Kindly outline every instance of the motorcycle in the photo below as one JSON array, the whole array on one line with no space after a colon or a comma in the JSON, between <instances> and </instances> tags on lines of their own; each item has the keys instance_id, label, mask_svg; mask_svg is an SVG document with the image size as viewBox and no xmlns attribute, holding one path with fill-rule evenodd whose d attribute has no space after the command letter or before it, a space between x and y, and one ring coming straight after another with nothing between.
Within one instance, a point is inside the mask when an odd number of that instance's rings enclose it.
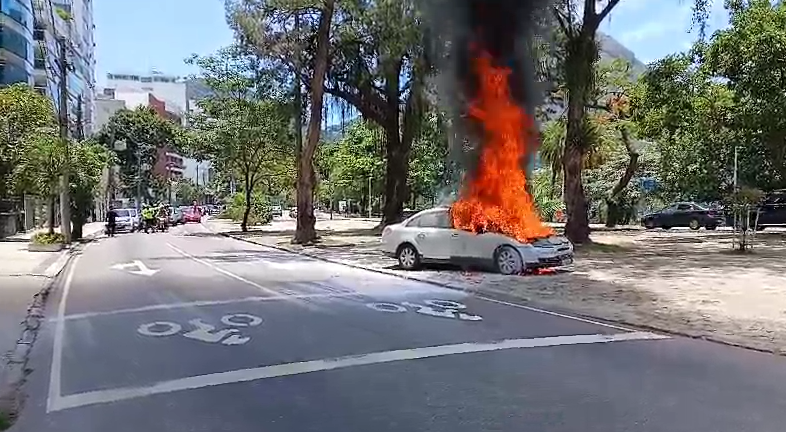
<instances>
[{"instance_id":1,"label":"motorcycle","mask_svg":"<svg viewBox=\"0 0 786 432\"><path fill-rule=\"evenodd\" d=\"M159 217L157 221L158 223L156 229L157 231L164 232L168 231L168 222L169 222L167 217Z\"/></svg>"}]
</instances>

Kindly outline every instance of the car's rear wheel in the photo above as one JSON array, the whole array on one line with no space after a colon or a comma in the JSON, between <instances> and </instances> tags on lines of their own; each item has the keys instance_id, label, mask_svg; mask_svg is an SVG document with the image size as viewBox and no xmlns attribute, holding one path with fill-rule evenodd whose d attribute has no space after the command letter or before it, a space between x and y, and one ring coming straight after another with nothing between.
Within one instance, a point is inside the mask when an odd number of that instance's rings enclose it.
<instances>
[{"instance_id":1,"label":"car's rear wheel","mask_svg":"<svg viewBox=\"0 0 786 432\"><path fill-rule=\"evenodd\" d=\"M692 230L699 230L701 226L701 225L698 219L691 219L689 223L689 228Z\"/></svg>"},{"instance_id":2,"label":"car's rear wheel","mask_svg":"<svg viewBox=\"0 0 786 432\"><path fill-rule=\"evenodd\" d=\"M518 274L523 271L523 261L520 253L514 248L508 245L503 245L496 251L495 258L496 269L500 273L505 275Z\"/></svg>"},{"instance_id":3,"label":"car's rear wheel","mask_svg":"<svg viewBox=\"0 0 786 432\"><path fill-rule=\"evenodd\" d=\"M399 246L397 253L397 258L399 265L402 269L409 270L414 270L420 267L420 256L415 247L410 244L406 243Z\"/></svg>"},{"instance_id":4,"label":"car's rear wheel","mask_svg":"<svg viewBox=\"0 0 786 432\"><path fill-rule=\"evenodd\" d=\"M644 225L646 229L654 229L655 227L655 223L653 219L647 219L646 221L645 219Z\"/></svg>"}]
</instances>

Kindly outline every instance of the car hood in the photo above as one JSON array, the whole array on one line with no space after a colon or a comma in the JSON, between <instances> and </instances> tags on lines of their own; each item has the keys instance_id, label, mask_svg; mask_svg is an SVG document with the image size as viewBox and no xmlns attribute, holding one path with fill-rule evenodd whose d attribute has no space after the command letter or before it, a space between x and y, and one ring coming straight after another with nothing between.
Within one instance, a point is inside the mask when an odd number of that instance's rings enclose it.
<instances>
[{"instance_id":1,"label":"car hood","mask_svg":"<svg viewBox=\"0 0 786 432\"><path fill-rule=\"evenodd\" d=\"M537 241L531 242L532 246L544 248L544 247L553 248L557 248L570 245L570 241L566 237L559 235L554 235L549 237L536 240Z\"/></svg>"}]
</instances>

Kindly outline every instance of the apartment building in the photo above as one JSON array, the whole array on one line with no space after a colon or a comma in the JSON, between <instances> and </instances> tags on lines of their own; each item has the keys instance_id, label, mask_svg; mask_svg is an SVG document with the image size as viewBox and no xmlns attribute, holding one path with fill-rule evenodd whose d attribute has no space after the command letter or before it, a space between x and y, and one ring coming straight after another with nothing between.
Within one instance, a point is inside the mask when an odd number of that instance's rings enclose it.
<instances>
[{"instance_id":1,"label":"apartment building","mask_svg":"<svg viewBox=\"0 0 786 432\"><path fill-rule=\"evenodd\" d=\"M95 52L92 0L33 0L34 22L33 30L34 58L33 85L38 91L52 99L58 110L60 106L61 58L61 46L65 46L66 61L68 72L66 76L67 99L66 104L72 124L76 121L77 113L81 113L83 131L87 136L95 130Z\"/></svg>"},{"instance_id":2,"label":"apartment building","mask_svg":"<svg viewBox=\"0 0 786 432\"><path fill-rule=\"evenodd\" d=\"M34 67L34 53L33 26L34 22L32 0L0 0L0 86L9 85L17 83L23 83L32 84Z\"/></svg>"}]
</instances>

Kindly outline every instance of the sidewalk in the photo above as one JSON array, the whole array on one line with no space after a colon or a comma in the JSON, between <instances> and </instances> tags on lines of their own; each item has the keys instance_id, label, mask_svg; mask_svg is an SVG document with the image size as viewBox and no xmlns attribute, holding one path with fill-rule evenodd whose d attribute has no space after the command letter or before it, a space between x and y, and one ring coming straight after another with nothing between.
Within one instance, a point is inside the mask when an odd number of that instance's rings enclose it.
<instances>
[{"instance_id":1,"label":"sidewalk","mask_svg":"<svg viewBox=\"0 0 786 432\"><path fill-rule=\"evenodd\" d=\"M38 294L45 291L69 261L69 248L59 252L31 252L26 249L30 239L37 231L19 234L0 240L0 398L7 392L9 384L18 380L20 371L19 363L25 360L26 352L17 350L17 342L25 342L28 346L32 334L24 331L28 324L26 322ZM97 222L84 225L84 237L89 238L103 234L104 222Z\"/></svg>"},{"instance_id":2,"label":"sidewalk","mask_svg":"<svg viewBox=\"0 0 786 432\"><path fill-rule=\"evenodd\" d=\"M237 225L226 221L206 221L209 229L259 244L281 248L331 261L468 291L506 298L515 298L554 310L562 310L640 327L656 329L786 355L786 234L779 232L758 233L754 253L740 254L731 251L731 233L727 231L632 230L594 233L595 246L577 251L576 263L571 270L543 276L505 276L497 274L446 269L428 269L412 272L398 270L395 261L379 253L379 238L372 230L374 222L318 221L317 226L323 241L313 248L290 244L295 223L276 222L247 233L240 233Z\"/></svg>"}]
</instances>

